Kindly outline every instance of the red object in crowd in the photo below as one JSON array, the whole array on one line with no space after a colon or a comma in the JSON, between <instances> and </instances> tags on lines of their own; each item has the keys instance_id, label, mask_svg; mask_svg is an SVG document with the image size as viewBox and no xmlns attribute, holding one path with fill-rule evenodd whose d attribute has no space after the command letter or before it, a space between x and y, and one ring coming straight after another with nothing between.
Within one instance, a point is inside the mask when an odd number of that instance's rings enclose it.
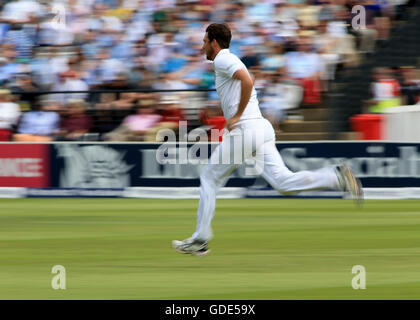
<instances>
[{"instance_id":1,"label":"red object in crowd","mask_svg":"<svg viewBox=\"0 0 420 320\"><path fill-rule=\"evenodd\" d=\"M185 117L182 109L180 108L172 108L170 109L165 110L161 113L162 117L161 122L174 122L178 124L180 120L181 121L185 121Z\"/></svg>"},{"instance_id":2,"label":"red object in crowd","mask_svg":"<svg viewBox=\"0 0 420 320\"><path fill-rule=\"evenodd\" d=\"M350 120L352 130L358 132L362 134L361 140L383 140L383 135L382 130L383 116L379 114L361 114L351 117Z\"/></svg>"},{"instance_id":3,"label":"red object in crowd","mask_svg":"<svg viewBox=\"0 0 420 320\"><path fill-rule=\"evenodd\" d=\"M203 124L212 127L210 131L208 132L209 140L211 141L218 141L221 142L223 137L224 129L226 124L226 120L224 116L208 116L207 112L203 111L200 114L200 118ZM218 140L214 139L215 137L214 133L212 138L211 131L215 129L218 130L218 134L216 136L219 138L217 139Z\"/></svg>"},{"instance_id":4,"label":"red object in crowd","mask_svg":"<svg viewBox=\"0 0 420 320\"><path fill-rule=\"evenodd\" d=\"M5 129L0 129L0 141L10 141L11 139L12 134L11 130Z\"/></svg>"},{"instance_id":5,"label":"red object in crowd","mask_svg":"<svg viewBox=\"0 0 420 320\"><path fill-rule=\"evenodd\" d=\"M66 131L73 132L80 130L90 130L92 126L92 121L89 115L79 114L77 115L73 115L69 117L64 119L62 122L62 129L65 129Z\"/></svg>"},{"instance_id":6,"label":"red object in crowd","mask_svg":"<svg viewBox=\"0 0 420 320\"><path fill-rule=\"evenodd\" d=\"M223 117L225 116L215 116L208 118L203 121L204 123L205 124L213 127L213 129L217 129L219 132L219 137L218 141L221 142L222 140L223 133L226 122L226 119Z\"/></svg>"},{"instance_id":7,"label":"red object in crowd","mask_svg":"<svg viewBox=\"0 0 420 320\"><path fill-rule=\"evenodd\" d=\"M303 95L302 102L305 104L317 104L321 103L321 86L319 80L309 79L300 79L300 83L303 89Z\"/></svg>"}]
</instances>

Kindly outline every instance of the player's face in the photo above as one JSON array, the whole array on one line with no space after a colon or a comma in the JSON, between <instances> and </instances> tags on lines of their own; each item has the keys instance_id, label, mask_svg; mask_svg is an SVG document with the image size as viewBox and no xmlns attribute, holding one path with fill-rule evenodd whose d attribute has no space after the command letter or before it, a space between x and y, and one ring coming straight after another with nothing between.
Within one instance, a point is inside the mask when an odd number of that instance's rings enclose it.
<instances>
[{"instance_id":1,"label":"player's face","mask_svg":"<svg viewBox=\"0 0 420 320\"><path fill-rule=\"evenodd\" d=\"M208 34L206 31L205 37L204 35L203 42L202 51L206 54L206 58L209 60L213 60L214 52L214 51L208 38Z\"/></svg>"}]
</instances>

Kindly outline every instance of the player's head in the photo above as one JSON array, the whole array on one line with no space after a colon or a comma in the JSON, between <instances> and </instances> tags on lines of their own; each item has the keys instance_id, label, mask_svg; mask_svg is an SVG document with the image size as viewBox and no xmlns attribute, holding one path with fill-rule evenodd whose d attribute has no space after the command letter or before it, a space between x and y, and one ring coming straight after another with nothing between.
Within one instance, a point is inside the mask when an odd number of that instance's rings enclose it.
<instances>
[{"instance_id":1,"label":"player's head","mask_svg":"<svg viewBox=\"0 0 420 320\"><path fill-rule=\"evenodd\" d=\"M214 60L215 57L220 50L223 49L229 48L232 35L229 27L225 24L220 24L214 23L207 26L206 33L203 40L203 46L202 48L205 53L208 60Z\"/></svg>"}]
</instances>

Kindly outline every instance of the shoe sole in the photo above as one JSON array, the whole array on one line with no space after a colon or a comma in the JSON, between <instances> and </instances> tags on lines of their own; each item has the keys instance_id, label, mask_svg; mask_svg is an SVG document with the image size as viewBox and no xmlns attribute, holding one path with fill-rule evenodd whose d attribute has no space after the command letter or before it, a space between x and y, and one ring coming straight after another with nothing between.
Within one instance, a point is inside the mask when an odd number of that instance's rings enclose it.
<instances>
[{"instance_id":1,"label":"shoe sole","mask_svg":"<svg viewBox=\"0 0 420 320\"><path fill-rule=\"evenodd\" d=\"M195 256L201 256L203 257L208 255L211 251L210 249L205 250L207 251L201 252L192 252L191 254Z\"/></svg>"},{"instance_id":2,"label":"shoe sole","mask_svg":"<svg viewBox=\"0 0 420 320\"><path fill-rule=\"evenodd\" d=\"M355 177L347 165L344 165L345 171L345 176L347 177L346 181L347 187L352 195L353 199L357 206L362 207L363 203L363 199L364 197L363 192L362 185L359 179Z\"/></svg>"},{"instance_id":3,"label":"shoe sole","mask_svg":"<svg viewBox=\"0 0 420 320\"><path fill-rule=\"evenodd\" d=\"M181 250L174 248L173 249L177 252L183 254L190 254L196 256L206 256L212 251L209 249L205 251L193 251L189 252Z\"/></svg>"},{"instance_id":4,"label":"shoe sole","mask_svg":"<svg viewBox=\"0 0 420 320\"><path fill-rule=\"evenodd\" d=\"M359 179L357 178L356 178L359 194L358 192L358 198L357 196L356 202L359 207L362 207L364 202L364 193L362 185Z\"/></svg>"},{"instance_id":5,"label":"shoe sole","mask_svg":"<svg viewBox=\"0 0 420 320\"><path fill-rule=\"evenodd\" d=\"M183 254L190 254L196 256L207 256L210 252L212 250L208 249L205 251L187 251L181 250L177 248L174 246L171 247L177 252Z\"/></svg>"}]
</instances>

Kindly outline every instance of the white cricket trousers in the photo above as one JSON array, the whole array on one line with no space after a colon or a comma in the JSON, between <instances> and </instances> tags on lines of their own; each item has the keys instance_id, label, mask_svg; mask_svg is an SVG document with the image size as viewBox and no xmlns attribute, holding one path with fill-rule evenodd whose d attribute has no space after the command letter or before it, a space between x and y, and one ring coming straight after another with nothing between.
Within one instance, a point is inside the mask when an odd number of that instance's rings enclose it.
<instances>
[{"instance_id":1,"label":"white cricket trousers","mask_svg":"<svg viewBox=\"0 0 420 320\"><path fill-rule=\"evenodd\" d=\"M232 172L248 159L254 159L257 170L270 185L280 193L284 194L317 189L339 189L339 183L334 167L330 167L312 171L291 172L285 165L275 145L275 135L274 130L270 122L263 118L248 120L241 120L235 129L223 136L223 140L214 151L200 176L200 199L197 214L197 221L196 230L192 238L208 242L213 237L211 223L215 213L216 195L219 189L224 186Z\"/></svg>"}]
</instances>

